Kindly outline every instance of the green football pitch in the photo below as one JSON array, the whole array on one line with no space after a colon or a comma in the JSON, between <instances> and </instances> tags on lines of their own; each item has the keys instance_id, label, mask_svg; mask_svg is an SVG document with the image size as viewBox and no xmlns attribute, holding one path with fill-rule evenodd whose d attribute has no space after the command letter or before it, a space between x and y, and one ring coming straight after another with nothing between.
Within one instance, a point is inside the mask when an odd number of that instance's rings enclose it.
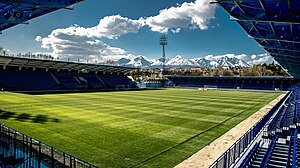
<instances>
[{"instance_id":1,"label":"green football pitch","mask_svg":"<svg viewBox=\"0 0 300 168\"><path fill-rule=\"evenodd\" d=\"M101 167L173 167L199 150L277 97L281 93L263 92L225 91L214 90L202 91L187 89L167 89L165 90L157 90L139 91L62 94L32 95L16 93L0 93L0 122L75 156Z\"/></svg>"}]
</instances>

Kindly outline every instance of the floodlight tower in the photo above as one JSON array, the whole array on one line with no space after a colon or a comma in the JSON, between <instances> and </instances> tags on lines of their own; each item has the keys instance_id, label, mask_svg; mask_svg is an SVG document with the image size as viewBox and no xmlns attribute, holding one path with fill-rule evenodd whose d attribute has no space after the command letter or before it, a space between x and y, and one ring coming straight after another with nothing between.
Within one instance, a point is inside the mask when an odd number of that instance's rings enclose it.
<instances>
[{"instance_id":1,"label":"floodlight tower","mask_svg":"<svg viewBox=\"0 0 300 168\"><path fill-rule=\"evenodd\" d=\"M163 52L163 63L162 76L164 75L165 69L165 64L166 59L165 55L166 57L165 52L165 46L169 43L167 41L167 37L164 35L163 34L160 38L160 45L162 46Z\"/></svg>"}]
</instances>

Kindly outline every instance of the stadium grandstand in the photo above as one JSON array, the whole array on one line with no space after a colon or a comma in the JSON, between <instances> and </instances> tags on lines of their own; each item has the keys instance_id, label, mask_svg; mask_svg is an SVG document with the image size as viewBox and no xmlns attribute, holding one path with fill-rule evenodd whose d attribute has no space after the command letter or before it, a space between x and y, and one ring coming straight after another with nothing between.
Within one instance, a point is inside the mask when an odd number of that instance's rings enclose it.
<instances>
[{"instance_id":1,"label":"stadium grandstand","mask_svg":"<svg viewBox=\"0 0 300 168\"><path fill-rule=\"evenodd\" d=\"M286 167L290 167L294 168L298 166L300 162L299 124L299 86L295 86L289 85L290 89L289 93L274 107L255 125L220 157L210 166L213 168L224 167ZM211 3L217 3L225 9L230 15L232 20L237 22L248 34L251 39L253 39L262 47L297 81L300 77L299 69L300 65L299 59L300 49L300 1L296 0L272 1L274 0L244 0L240 1L222 0L216 0ZM298 82L292 83L297 84Z\"/></svg>"},{"instance_id":2,"label":"stadium grandstand","mask_svg":"<svg viewBox=\"0 0 300 168\"><path fill-rule=\"evenodd\" d=\"M0 89L6 91L38 91L45 90L43 91L64 90L95 90L104 89L108 90L115 89L124 89L137 88L134 82L126 76L124 75L133 70L133 68L108 66L93 64L78 63L59 61L40 59L21 58L15 57L0 56L0 66L3 66L0 70Z\"/></svg>"},{"instance_id":3,"label":"stadium grandstand","mask_svg":"<svg viewBox=\"0 0 300 168\"><path fill-rule=\"evenodd\" d=\"M267 90L277 90L286 91L290 88L299 84L300 80L294 78L272 77L219 77L191 76L167 76L167 77L171 82L167 84L171 86L188 87L202 88L215 87L221 89L234 89Z\"/></svg>"},{"instance_id":4,"label":"stadium grandstand","mask_svg":"<svg viewBox=\"0 0 300 168\"><path fill-rule=\"evenodd\" d=\"M54 122L59 123L51 130L60 129L65 132L70 131L68 127L89 128L92 134L96 131L92 127L101 122L112 124L99 127L100 133L94 137L84 137L87 141L80 143L86 145L91 149L83 149L79 147L74 150L89 150L89 152L101 151L105 155L101 158L108 167L152 167L148 165L143 165L160 154L166 154L173 150L176 156L182 160L189 156L185 150L194 145L199 148L218 137L212 137L225 132L224 126L231 128L235 125L227 125L226 121L239 115L248 112L244 117L252 115L244 108L241 113L230 112L218 113L226 107L237 110L239 105L255 109L257 104L261 105L276 97L275 92L255 92L252 98L257 100L247 102L246 92L239 93L241 97L235 98L230 91L223 91L230 96L217 98L219 93L212 94L211 102L200 102L210 98L209 92L202 92L204 97L197 99L200 95L192 90L193 96L183 95L183 92L189 92L190 88L178 93L176 89L170 91L169 97L159 98L165 95L164 90L149 98L148 92L142 93L134 98L138 103L133 101L134 93L117 95L124 99L118 99L116 95L89 95L69 97L64 95L45 97L36 97L31 101L27 94L10 93L10 91L32 92L59 91L65 92L72 91L101 91L121 89L132 90L138 89L137 84L126 76L133 68L44 59L14 57L5 55L0 57L0 90L9 92L2 104L13 103L7 107L13 111L7 111L0 109L1 119L8 119L15 116L21 122L28 120L38 120L30 128L38 129L48 119L46 115L30 115L22 111L21 117L16 115L13 110L25 108L36 110L31 103L49 108L41 113L46 113L54 109L53 114L70 119L67 128L61 128L58 118L49 118ZM280 64L292 76L288 78L266 77L201 77L167 76L168 81L166 85L162 83L164 79L156 79L145 84L158 86L177 86L202 88L209 87L214 88L260 90L274 90L285 91L285 96L273 107L249 130L211 165L211 168L250 167L298 167L300 160L300 140L298 135L300 124L299 104L300 92L300 63L298 59L300 52L300 0L285 0L281 1L267 0L215 0L211 2L220 4L242 28ZM65 167L92 168L97 166L23 133L0 122L0 167L38 167L44 168ZM83 0L0 0L0 31L27 22L32 19L60 9L73 9L73 5ZM222 101L223 105L216 113L211 108L205 114L198 114L199 109L183 105L194 106L199 102L188 103L195 100L199 101L201 105L219 106L217 101ZM221 130L217 130L218 116L221 121L226 114ZM97 139L101 139L111 146L100 146ZM64 98L74 99L64 104L57 103ZM196 138L201 135L210 140L206 143ZM78 118L68 116L67 110L75 112ZM96 160L101 160L87 153L81 155ZM238 106L233 107L228 105L230 101L237 101ZM22 95L26 95L15 102L7 101ZM265 99L258 95L275 94ZM68 141L79 141L67 135ZM235 122L239 122L246 118L240 116ZM92 111L98 108L108 113ZM87 103L93 102L98 105L92 107ZM179 162L171 160L168 166ZM218 131L205 133L212 128ZM102 116L101 121L97 120L95 116ZM124 108L124 100L130 108ZM166 109L162 113L157 106ZM87 114L79 114L83 108ZM183 113L190 109L192 114ZM99 102L105 96L109 99ZM50 139L60 138L58 134ZM128 142L118 146L120 141ZM133 142L138 142L137 146L133 146ZM164 159L165 155L161 155L159 159ZM135 134L135 130L143 133ZM111 158L119 161L106 160ZM37 99L44 99L39 103ZM177 102L181 106L174 106ZM151 163L157 167L158 163ZM97 143L95 148L92 143ZM88 100L81 102L83 98ZM128 138L126 133L132 136ZM148 148L142 148L146 144ZM57 144L66 143L62 141ZM72 134L76 135L75 130Z\"/></svg>"},{"instance_id":5,"label":"stadium grandstand","mask_svg":"<svg viewBox=\"0 0 300 168\"><path fill-rule=\"evenodd\" d=\"M128 69L118 69L112 70L114 67L93 66L80 64L72 64L68 63L43 60L34 60L30 59L1 56L0 60L2 66L0 74L0 84L1 90L12 90L16 91L27 90L46 90L77 89L82 87L80 79L85 80L85 85L89 85L93 88L98 88L104 85L100 78L101 74L92 76L86 73L77 78L71 75L75 69L77 71L88 70L91 72L96 72L101 71L104 75L107 71L111 74L116 73L125 73ZM11 167L96 167L91 164L57 149L20 132L4 125L1 122L0 127L1 136L0 134L0 167L10 168ZM73 5L84 0L8 0L0 0L0 33L4 30L20 24L28 24L30 20L35 18L60 9L73 9ZM115 83L109 83L106 87L115 87ZM50 72L55 70L56 77ZM124 77L120 77L120 81L124 81ZM34 82L37 78L40 82Z\"/></svg>"}]
</instances>

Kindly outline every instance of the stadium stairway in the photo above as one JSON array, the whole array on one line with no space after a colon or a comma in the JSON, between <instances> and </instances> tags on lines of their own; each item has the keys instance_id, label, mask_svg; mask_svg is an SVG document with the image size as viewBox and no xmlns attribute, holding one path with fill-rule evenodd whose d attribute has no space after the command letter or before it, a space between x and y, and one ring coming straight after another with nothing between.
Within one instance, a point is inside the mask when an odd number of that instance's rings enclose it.
<instances>
[{"instance_id":1,"label":"stadium stairway","mask_svg":"<svg viewBox=\"0 0 300 168\"><path fill-rule=\"evenodd\" d=\"M268 161L268 167L281 168L287 167L287 166L289 162L290 152L291 144L281 143L277 141L274 147L273 152L272 152Z\"/></svg>"},{"instance_id":2,"label":"stadium stairway","mask_svg":"<svg viewBox=\"0 0 300 168\"><path fill-rule=\"evenodd\" d=\"M300 160L300 137L298 133L300 129L299 119L300 117L298 112L299 108L299 104L300 88L297 87L292 89L285 99L281 101L281 105L276 105L277 110L272 114L272 116L266 124L262 128L259 134L255 135L254 140L249 144L245 144L245 141L240 141L235 143L235 146L228 149L236 149L236 146L247 145L246 149L241 152L243 153L238 155L240 156L234 160L226 158L234 158L236 154L235 151L233 156L227 154L231 152L226 151L210 168L218 168L220 164L224 168L253 168L295 168L299 166Z\"/></svg>"},{"instance_id":3,"label":"stadium stairway","mask_svg":"<svg viewBox=\"0 0 300 168\"><path fill-rule=\"evenodd\" d=\"M299 165L300 161L300 140L298 137L297 140L296 145L297 143L296 149L296 153L295 151L296 155L295 153L297 159L296 160ZM293 150L293 152L294 152L294 151Z\"/></svg>"},{"instance_id":4,"label":"stadium stairway","mask_svg":"<svg viewBox=\"0 0 300 168\"><path fill-rule=\"evenodd\" d=\"M65 89L80 89L81 87L81 85L79 81L71 74L63 72L58 72L53 74L56 76L57 80L58 79Z\"/></svg>"},{"instance_id":5,"label":"stadium stairway","mask_svg":"<svg viewBox=\"0 0 300 168\"><path fill-rule=\"evenodd\" d=\"M299 112L298 114L299 100L299 92L300 91L296 90L292 92L291 95L285 105L281 107L281 108L274 118L268 126L268 130L272 136L275 132L280 133L284 131L288 131L290 129L295 129L298 124Z\"/></svg>"},{"instance_id":6,"label":"stadium stairway","mask_svg":"<svg viewBox=\"0 0 300 168\"><path fill-rule=\"evenodd\" d=\"M259 144L256 144L256 145L249 154L248 156L243 163L245 163L239 167L242 168L249 168L251 164L252 167L256 168L260 167L260 163L261 164L266 153L268 149L269 148L263 147L259 147Z\"/></svg>"},{"instance_id":7,"label":"stadium stairway","mask_svg":"<svg viewBox=\"0 0 300 168\"><path fill-rule=\"evenodd\" d=\"M299 162L299 150L297 150L300 144L300 140L298 138L298 130L290 131L290 135L286 136L281 136L279 139L279 135L277 135L273 138L269 144L266 143L262 141L261 140L258 146L258 144L252 148L248 155L244 160L242 165L238 167L241 168L262 168L266 167L271 168L285 168L292 167L298 164ZM293 155L294 151L296 151L296 155L295 156Z\"/></svg>"}]
</instances>

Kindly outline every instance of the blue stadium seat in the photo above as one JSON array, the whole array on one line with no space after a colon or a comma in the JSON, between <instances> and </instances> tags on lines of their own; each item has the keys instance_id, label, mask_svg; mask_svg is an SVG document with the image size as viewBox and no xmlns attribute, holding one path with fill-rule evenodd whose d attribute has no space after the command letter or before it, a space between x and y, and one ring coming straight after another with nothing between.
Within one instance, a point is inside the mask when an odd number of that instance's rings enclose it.
<instances>
[{"instance_id":1,"label":"blue stadium seat","mask_svg":"<svg viewBox=\"0 0 300 168\"><path fill-rule=\"evenodd\" d=\"M5 90L59 90L61 89L57 83L56 83L48 72L44 71L21 70L9 69L5 69L7 70L0 69L0 86Z\"/></svg>"},{"instance_id":2,"label":"blue stadium seat","mask_svg":"<svg viewBox=\"0 0 300 168\"><path fill-rule=\"evenodd\" d=\"M119 88L117 87L124 88L138 88L133 81L128 78L127 76L123 75L104 74L99 74L98 76L106 83L109 88Z\"/></svg>"}]
</instances>

